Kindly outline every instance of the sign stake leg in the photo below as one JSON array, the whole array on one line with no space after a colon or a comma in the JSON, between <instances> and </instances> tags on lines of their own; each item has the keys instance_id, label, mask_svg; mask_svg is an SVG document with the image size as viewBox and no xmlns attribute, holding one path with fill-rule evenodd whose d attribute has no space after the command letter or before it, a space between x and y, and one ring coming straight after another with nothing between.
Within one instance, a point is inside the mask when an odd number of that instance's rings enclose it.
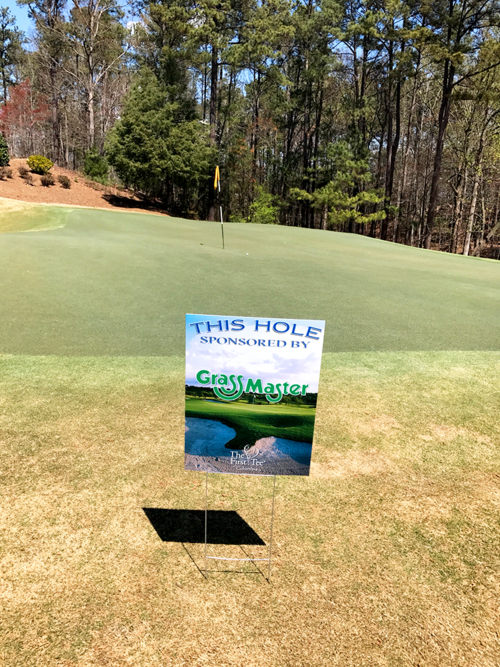
<instances>
[{"instance_id":1,"label":"sign stake leg","mask_svg":"<svg viewBox=\"0 0 500 667\"><path fill-rule=\"evenodd\" d=\"M204 549L205 571L205 575L207 575L207 526L208 504L208 472L206 472L205 496L205 542Z\"/></svg>"},{"instance_id":2,"label":"sign stake leg","mask_svg":"<svg viewBox=\"0 0 500 667\"><path fill-rule=\"evenodd\" d=\"M273 484L272 512L271 519L270 539L269 546L268 574L268 581L270 581L271 572L272 554L273 529L274 517L275 496L276 480L276 475L274 475Z\"/></svg>"}]
</instances>

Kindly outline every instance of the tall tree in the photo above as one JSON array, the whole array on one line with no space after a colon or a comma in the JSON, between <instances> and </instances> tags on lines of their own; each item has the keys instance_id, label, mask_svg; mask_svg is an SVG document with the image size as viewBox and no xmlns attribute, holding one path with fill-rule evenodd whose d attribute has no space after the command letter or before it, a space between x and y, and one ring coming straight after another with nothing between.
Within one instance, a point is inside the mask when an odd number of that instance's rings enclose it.
<instances>
[{"instance_id":1,"label":"tall tree","mask_svg":"<svg viewBox=\"0 0 500 667\"><path fill-rule=\"evenodd\" d=\"M2 100L4 104L8 98L8 89L15 81L15 73L16 67L20 65L24 58L23 44L25 40L24 34L16 27L16 20L7 7L0 7L0 73L2 89Z\"/></svg>"},{"instance_id":2,"label":"tall tree","mask_svg":"<svg viewBox=\"0 0 500 667\"><path fill-rule=\"evenodd\" d=\"M111 132L107 146L107 151L111 163L125 183L163 201L170 209L184 211L197 206L197 192L200 181L207 177L211 160L211 150L203 136L203 128L197 119L185 118L179 103L170 99L168 88L149 71L144 70L128 97L121 117Z\"/></svg>"},{"instance_id":3,"label":"tall tree","mask_svg":"<svg viewBox=\"0 0 500 667\"><path fill-rule=\"evenodd\" d=\"M482 70L481 66L477 67L477 60L471 57L482 48L484 41L490 39L489 28L500 24L500 2L496 0L433 0L423 11L429 25L421 29L421 35L428 46L430 53L441 70L441 98L439 111L437 133L426 223L426 234L425 247L430 249L438 199L438 191L442 165L444 143L455 89L463 81L478 75ZM498 59L489 68L500 64L500 52Z\"/></svg>"},{"instance_id":4,"label":"tall tree","mask_svg":"<svg viewBox=\"0 0 500 667\"><path fill-rule=\"evenodd\" d=\"M0 108L0 129L7 138L11 149L11 153L24 156L29 155L37 145L43 144L43 135L45 123L50 116L50 109L44 96L35 92L28 79L12 87L9 100Z\"/></svg>"},{"instance_id":5,"label":"tall tree","mask_svg":"<svg viewBox=\"0 0 500 667\"><path fill-rule=\"evenodd\" d=\"M70 73L85 92L88 118L88 149L96 147L96 126L95 117L98 87L105 81L111 71L119 68L120 64L126 53L125 42L126 31L120 22L124 14L114 0L72 0L72 7L70 13L71 20L66 24L66 32L71 48L73 68Z\"/></svg>"},{"instance_id":6,"label":"tall tree","mask_svg":"<svg viewBox=\"0 0 500 667\"><path fill-rule=\"evenodd\" d=\"M16 0L21 5L27 5L30 18L34 20L37 33L38 54L41 62L48 75L50 95L52 120L52 159L56 162L60 160L62 153L59 106L60 102L60 78L64 47L64 41L62 37L61 25L64 21L64 11L66 4L66 0Z\"/></svg>"}]
</instances>

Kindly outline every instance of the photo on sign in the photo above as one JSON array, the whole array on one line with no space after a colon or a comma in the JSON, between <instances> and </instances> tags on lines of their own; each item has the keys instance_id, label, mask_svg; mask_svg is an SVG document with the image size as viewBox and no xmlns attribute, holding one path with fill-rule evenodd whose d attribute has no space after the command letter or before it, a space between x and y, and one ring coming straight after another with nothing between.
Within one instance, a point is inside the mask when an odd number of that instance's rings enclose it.
<instances>
[{"instance_id":1,"label":"photo on sign","mask_svg":"<svg viewBox=\"0 0 500 667\"><path fill-rule=\"evenodd\" d=\"M187 314L186 319L185 453L185 469L211 473L272 475L309 475L325 323L317 320L300 320Z\"/></svg>"}]
</instances>

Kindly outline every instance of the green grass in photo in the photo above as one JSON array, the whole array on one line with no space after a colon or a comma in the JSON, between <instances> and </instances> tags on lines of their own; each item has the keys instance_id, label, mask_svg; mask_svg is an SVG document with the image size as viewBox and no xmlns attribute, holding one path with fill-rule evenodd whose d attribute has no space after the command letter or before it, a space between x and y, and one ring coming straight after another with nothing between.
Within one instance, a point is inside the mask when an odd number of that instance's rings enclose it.
<instances>
[{"instance_id":1,"label":"green grass in photo","mask_svg":"<svg viewBox=\"0 0 500 667\"><path fill-rule=\"evenodd\" d=\"M65 227L33 233L5 233L0 236L0 351L13 354L140 356L183 356L185 344L184 319L187 313L326 320L324 352L373 351L498 350L500 338L500 262L422 250L354 235L291 227L242 224L226 224L226 250L221 247L220 224L142 214L74 209L67 215ZM45 216L46 206L33 207ZM9 221L5 216L0 219L0 228Z\"/></svg>"},{"instance_id":2,"label":"green grass in photo","mask_svg":"<svg viewBox=\"0 0 500 667\"><path fill-rule=\"evenodd\" d=\"M228 403L212 400L204 400L186 397L185 416L190 417L216 420L235 430L236 436L225 445L229 449L242 449L247 445L252 445L259 439L272 436L301 442L312 443L316 408L304 406L281 404L251 404L240 402Z\"/></svg>"}]
</instances>

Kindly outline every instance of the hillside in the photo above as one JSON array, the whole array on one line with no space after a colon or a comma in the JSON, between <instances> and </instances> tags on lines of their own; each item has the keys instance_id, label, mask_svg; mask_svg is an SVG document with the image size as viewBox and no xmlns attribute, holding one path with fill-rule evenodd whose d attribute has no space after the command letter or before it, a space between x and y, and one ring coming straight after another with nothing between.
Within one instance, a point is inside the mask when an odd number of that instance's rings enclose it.
<instances>
[{"instance_id":1,"label":"hillside","mask_svg":"<svg viewBox=\"0 0 500 667\"><path fill-rule=\"evenodd\" d=\"M33 174L33 185L29 185L20 176L17 169L21 166L26 166L26 158L14 158L9 161L13 177L0 180L0 197L32 203L57 204L67 206L80 206L116 210L139 210L165 214L165 212L156 207L150 202L143 200L130 191L110 186L103 186L87 179L80 173L54 165L51 170L56 182L54 186L46 187L42 186L39 175ZM59 175L66 175L71 180L71 189L62 188L57 179Z\"/></svg>"}]
</instances>

